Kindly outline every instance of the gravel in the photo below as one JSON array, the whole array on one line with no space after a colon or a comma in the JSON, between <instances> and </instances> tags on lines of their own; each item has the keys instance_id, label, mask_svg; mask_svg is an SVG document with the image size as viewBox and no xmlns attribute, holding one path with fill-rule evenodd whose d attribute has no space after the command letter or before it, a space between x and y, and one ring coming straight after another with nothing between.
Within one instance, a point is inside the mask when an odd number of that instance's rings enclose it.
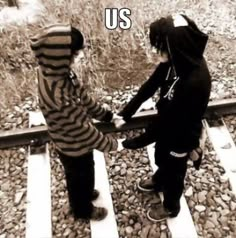
<instances>
[{"instance_id":1,"label":"gravel","mask_svg":"<svg viewBox=\"0 0 236 238\"><path fill-rule=\"evenodd\" d=\"M146 149L140 149L134 152L126 150L116 153L110 153L106 161L110 161L107 164L107 168L109 175L109 180L111 187L113 203L117 222L119 229L120 238L129 237L140 237L144 238L159 237L159 236L164 237L169 233L165 220L158 225L148 220L146 214L151 202L155 202L155 194L144 194L137 191L137 182L143 178L151 175L151 172L149 164L147 160L148 157ZM131 137L135 135L131 130L127 135Z\"/></svg>"},{"instance_id":2,"label":"gravel","mask_svg":"<svg viewBox=\"0 0 236 238\"><path fill-rule=\"evenodd\" d=\"M27 171L27 165L26 152L27 152L25 148L16 148L18 149L6 150L1 150L0 157L0 214L1 214L0 221L0 238L9 237L24 237L25 227L25 219L26 211L25 213L26 193Z\"/></svg>"},{"instance_id":3,"label":"gravel","mask_svg":"<svg viewBox=\"0 0 236 238\"><path fill-rule=\"evenodd\" d=\"M73 238L77 237L82 238L86 238L90 237L90 226L88 222L84 222L80 220L76 222L73 217L70 213L69 208L68 197L66 187L65 177L64 173L63 168L53 149L50 150L51 154L51 182L52 204L52 223L53 237L64 237Z\"/></svg>"},{"instance_id":4,"label":"gravel","mask_svg":"<svg viewBox=\"0 0 236 238\"><path fill-rule=\"evenodd\" d=\"M209 141L207 141L205 156L200 170L196 171L190 162L185 182L185 189L184 193L189 206L199 238L209 238L236 237L236 199L231 190L229 182ZM138 192L136 184L140 179L151 174L146 148L135 151L126 150L113 154L109 154L107 167L115 212L119 230L120 238L130 237L153 238L159 237L164 238L171 237L166 222L155 224L147 220L146 212L150 203L155 202L155 198L152 194L146 195ZM198 13L196 20L200 27L210 35L206 51L206 57L212 77L212 87L211 100L227 98L232 98L236 96L236 83L235 79L236 65L236 50L235 46L236 42L235 19L231 18L234 7L227 8L229 12L225 13L209 3L205 9L197 8ZM25 221L27 169L27 148L22 147L9 150L0 150L0 238L8 238L25 237ZM55 158L54 150L51 150L52 212L52 219L53 237L90 238L90 228L88 223L74 220L69 213L67 195L63 170L59 160ZM25 102L10 109L0 109L0 130L8 130L28 127L28 111L34 111L37 107L37 102L31 98L26 98ZM123 90L115 90L115 92L104 92L104 102L111 106L114 111L118 111L138 90L139 86L128 86ZM227 116L225 120L235 144L236 142L236 121L235 116ZM132 137L141 131L129 132L117 135L120 137ZM185 12L191 17L196 15L192 6ZM234 4L233 0L225 0L224 5ZM214 19L206 14L214 12ZM148 1L148 10L150 7L152 1ZM222 4L219 0L216 4Z\"/></svg>"},{"instance_id":5,"label":"gravel","mask_svg":"<svg viewBox=\"0 0 236 238\"><path fill-rule=\"evenodd\" d=\"M185 189L186 189L185 194L199 237L236 237L236 219L235 215L236 209L235 210L236 199L235 195L232 193L230 185L224 170L220 165L216 155L209 141L207 141L207 145L205 151L205 156L203 162L199 171L195 170L190 163L187 175Z\"/></svg>"},{"instance_id":6,"label":"gravel","mask_svg":"<svg viewBox=\"0 0 236 238\"><path fill-rule=\"evenodd\" d=\"M151 174L146 148L135 151L126 150L116 153L109 153L107 160L107 169L109 172L109 179L115 212L119 230L120 238L131 237L151 238L152 237L170 237L170 232L165 221L159 224L151 223L147 218L146 213L150 203L155 202L155 196L151 194L143 194L137 191L136 183L142 178ZM200 170L196 171L190 162L186 180L185 189L184 193L190 209L199 237L209 238L210 237L236 237L236 220L235 216L236 208L236 199L231 190L229 182L209 141L207 141L204 160ZM0 181L1 179L0 202L1 217L0 226L0 238L9 237L24 237L25 231L26 184L27 174L27 162L26 158L27 148L16 148L11 150L2 150L0 154ZM75 237L86 238L90 238L90 228L89 223L79 221L75 221L69 213L66 189L64 175L62 167L52 148L51 150L52 212L53 237L67 237L71 238ZM35 106L34 102L29 99L24 104L14 108L16 109L12 112L5 111L5 116L1 118L1 129L7 129L27 127L28 119L26 115L28 110L33 110ZM105 95L105 102L111 104L112 110L119 110L124 103L128 100L129 95L134 94L139 87L135 87L127 87L125 91L118 91ZM236 137L235 132L236 121L234 116L228 116L226 122L235 142ZM138 130L124 133L118 133L119 138L133 137L142 131Z\"/></svg>"}]
</instances>

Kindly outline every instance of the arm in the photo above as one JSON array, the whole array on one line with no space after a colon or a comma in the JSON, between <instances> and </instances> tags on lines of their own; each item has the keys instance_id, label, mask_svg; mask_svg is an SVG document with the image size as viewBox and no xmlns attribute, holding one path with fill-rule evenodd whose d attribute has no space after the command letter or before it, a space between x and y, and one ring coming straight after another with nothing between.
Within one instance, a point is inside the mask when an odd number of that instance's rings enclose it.
<instances>
[{"instance_id":1,"label":"arm","mask_svg":"<svg viewBox=\"0 0 236 238\"><path fill-rule=\"evenodd\" d=\"M149 124L145 130L145 132L138 136L133 138L127 139L126 140L122 142L124 148L131 149L137 149L142 148L151 144L155 142L156 142L156 134L158 122L158 114Z\"/></svg>"},{"instance_id":2,"label":"arm","mask_svg":"<svg viewBox=\"0 0 236 238\"><path fill-rule=\"evenodd\" d=\"M96 149L105 152L116 150L118 146L117 140L111 136L106 135L101 132L92 124L87 112L81 104L78 105L75 100L71 100L66 93L68 91L64 89L71 86L68 81L64 81L66 82L60 86L56 87L54 98L56 105L53 110L53 114L47 116L51 119L48 121L48 125L57 130L56 135L64 144L69 143L67 147L71 146L69 142L72 137L75 143L77 143L76 148L82 150L86 148L89 149ZM74 94L73 96L75 97L78 95ZM60 82L57 83L60 84Z\"/></svg>"},{"instance_id":3,"label":"arm","mask_svg":"<svg viewBox=\"0 0 236 238\"><path fill-rule=\"evenodd\" d=\"M200 83L196 80L192 80L196 82L188 82L184 85L180 85L179 89L174 95L174 97L164 112L162 111L159 116L158 114L149 125L144 133L137 137L124 141L123 144L124 147L130 149L135 149L140 148L146 146L151 143L156 141L164 144L169 146L171 150L181 153L184 152L188 152L198 146L199 136L201 124L201 120L207 106L208 101L209 97L209 89L208 85Z\"/></svg>"},{"instance_id":4,"label":"arm","mask_svg":"<svg viewBox=\"0 0 236 238\"><path fill-rule=\"evenodd\" d=\"M113 113L110 111L102 107L95 99L90 96L84 86L77 80L77 81L74 85L76 89L76 92L79 97L81 105L82 105L86 108L88 113L94 118L101 121L110 122L113 116Z\"/></svg>"},{"instance_id":5,"label":"arm","mask_svg":"<svg viewBox=\"0 0 236 238\"><path fill-rule=\"evenodd\" d=\"M166 64L160 64L156 69L149 79L142 85L135 97L131 99L131 100L123 109L119 114L119 115L123 116L123 117L126 121L130 119L144 101L153 96L156 91L161 84L163 80L164 80L168 70L169 66L169 65L165 63Z\"/></svg>"}]
</instances>

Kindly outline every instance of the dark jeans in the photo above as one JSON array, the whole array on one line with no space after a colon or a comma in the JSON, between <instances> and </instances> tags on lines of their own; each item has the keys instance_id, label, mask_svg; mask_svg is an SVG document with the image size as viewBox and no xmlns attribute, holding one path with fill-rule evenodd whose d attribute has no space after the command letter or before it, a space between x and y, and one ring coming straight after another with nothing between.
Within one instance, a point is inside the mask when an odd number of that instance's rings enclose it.
<instances>
[{"instance_id":1,"label":"dark jeans","mask_svg":"<svg viewBox=\"0 0 236 238\"><path fill-rule=\"evenodd\" d=\"M92 200L92 195L94 188L95 181L94 178L95 173L94 170L94 166L93 153L91 152L78 157L70 157L63 154L59 152L59 158L63 165L65 172L65 176L66 180L70 206L76 218L89 218L92 212L93 207Z\"/></svg>"},{"instance_id":2,"label":"dark jeans","mask_svg":"<svg viewBox=\"0 0 236 238\"><path fill-rule=\"evenodd\" d=\"M187 164L188 156L181 158L177 158L171 155L170 154L170 150L164 147L156 145L155 148L155 162L158 167L158 169L153 176L153 180L155 184L155 189L158 193L158 191L163 191L164 199L163 205L174 215L178 214L180 210L180 199L183 192L184 186L184 179L186 174L187 168Z\"/></svg>"}]
</instances>

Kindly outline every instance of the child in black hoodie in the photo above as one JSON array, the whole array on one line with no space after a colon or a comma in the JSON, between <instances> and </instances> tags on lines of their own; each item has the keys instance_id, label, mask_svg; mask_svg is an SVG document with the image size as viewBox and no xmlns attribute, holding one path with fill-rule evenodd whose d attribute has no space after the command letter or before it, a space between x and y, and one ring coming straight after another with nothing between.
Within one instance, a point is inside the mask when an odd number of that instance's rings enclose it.
<instances>
[{"instance_id":1,"label":"child in black hoodie","mask_svg":"<svg viewBox=\"0 0 236 238\"><path fill-rule=\"evenodd\" d=\"M153 191L158 192L162 191L164 196L164 202L152 207L148 212L148 218L153 221L159 221L171 217L176 217L180 210L180 200L184 187L184 180L187 168L187 162L190 154L194 149L199 147L199 141L202 129L202 124L201 122L209 100L211 85L210 75L203 54L208 38L208 36L199 30L195 23L186 16L182 15L177 15L172 17L162 18L154 22L150 26L150 42L160 55L161 62L148 80L142 85L137 94L123 109L120 113L124 120L128 121L144 101L153 96L156 91L160 88L160 97L156 105L158 113L154 120L152 121L144 133L137 137L123 141L123 147L131 149L135 149L146 146L151 143L156 142L155 147L155 162L158 168L151 179L143 180L138 184L138 188L143 191Z\"/></svg>"}]
</instances>

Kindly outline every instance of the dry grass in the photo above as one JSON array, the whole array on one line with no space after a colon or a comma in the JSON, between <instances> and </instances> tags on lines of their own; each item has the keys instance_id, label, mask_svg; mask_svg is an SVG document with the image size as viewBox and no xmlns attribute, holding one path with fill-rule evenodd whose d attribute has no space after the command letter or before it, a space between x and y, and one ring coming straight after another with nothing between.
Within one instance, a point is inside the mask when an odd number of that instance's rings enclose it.
<instances>
[{"instance_id":1,"label":"dry grass","mask_svg":"<svg viewBox=\"0 0 236 238\"><path fill-rule=\"evenodd\" d=\"M208 26L204 29L210 31L207 27L213 22L217 25L216 32L222 28L222 17L227 20L234 15L233 8L229 6L231 0L226 0L224 5L221 4L221 9L216 8L212 5L214 1L202 0L187 0L171 1L167 4L165 0L121 0L117 1L109 0L96 0L92 1L82 0L42 0L45 7L45 15L37 24L18 27L14 26L3 29L0 35L1 44L0 47L0 88L1 92L0 97L0 108L6 108L23 101L25 97L32 96L36 98L37 92L37 88L34 69L37 64L29 47L29 36L36 32L39 27L56 22L67 22L71 19L72 24L81 29L86 39L87 47L85 51L85 59L83 64L75 65L75 69L85 82L97 89L101 89L106 86L111 88L117 87L121 88L125 85L143 82L151 74L154 64L154 60L149 49L149 43L147 35L148 26L155 18L176 12L182 12L194 18L201 28ZM119 8L126 7L131 9L132 29L125 31L119 29L112 31L106 30L104 22L104 12L106 7L114 7ZM231 32L234 22L229 24L223 26ZM215 6L219 6L220 0L214 0ZM3 0L0 0L0 6L3 6ZM214 10L214 15L210 14ZM204 21L200 18L204 17ZM194 8L191 6L195 4Z\"/></svg>"}]
</instances>

